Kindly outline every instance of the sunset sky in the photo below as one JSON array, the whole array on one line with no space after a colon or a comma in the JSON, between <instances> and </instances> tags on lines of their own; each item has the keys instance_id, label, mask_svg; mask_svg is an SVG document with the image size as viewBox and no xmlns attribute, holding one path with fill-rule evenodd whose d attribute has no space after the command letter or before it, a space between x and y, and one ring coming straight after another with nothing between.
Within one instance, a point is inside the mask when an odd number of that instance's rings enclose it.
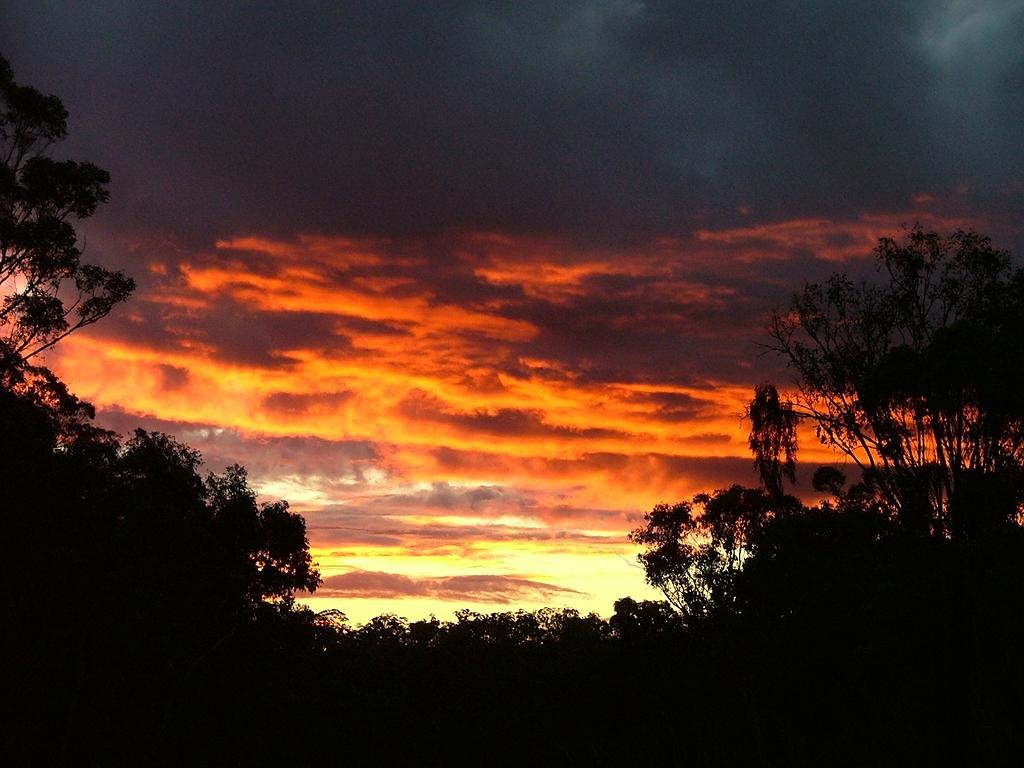
<instances>
[{"instance_id":1,"label":"sunset sky","mask_svg":"<svg viewBox=\"0 0 1024 768\"><path fill-rule=\"evenodd\" d=\"M18 81L60 96L71 114L68 139L56 154L94 162L112 172L111 202L81 227L87 259L129 271L140 287L110 318L66 340L46 361L80 396L96 404L100 423L126 434L137 426L167 432L201 450L210 471L241 462L266 500L283 498L304 515L325 583L309 605L339 608L357 622L387 611L415 619L464 607L483 612L554 605L609 614L617 597L652 598L626 536L651 506L736 482L755 483L742 414L754 383L789 380L781 362L764 352L766 315L795 289L839 269L870 275L874 243L914 222L941 230L976 228L1019 256L1024 249L1024 2L637 2L267 3L5 2L0 43ZM811 439L801 445L805 471L828 457Z\"/></svg>"}]
</instances>

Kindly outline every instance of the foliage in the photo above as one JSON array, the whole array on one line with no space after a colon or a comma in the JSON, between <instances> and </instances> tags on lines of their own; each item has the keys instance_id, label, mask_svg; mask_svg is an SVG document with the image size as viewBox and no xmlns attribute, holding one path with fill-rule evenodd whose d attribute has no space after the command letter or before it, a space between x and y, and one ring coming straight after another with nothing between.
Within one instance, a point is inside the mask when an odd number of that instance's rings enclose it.
<instances>
[{"instance_id":1,"label":"foliage","mask_svg":"<svg viewBox=\"0 0 1024 768\"><path fill-rule=\"evenodd\" d=\"M294 590L314 588L319 581L310 562L302 517L289 512L283 503L258 504L241 467L231 467L223 474L210 474L204 479L199 475L200 454L166 435L138 430L125 442L106 430L81 428L70 434L66 422L77 423L80 401L70 396L65 405L73 410L70 415L54 412L55 405L38 402L35 388L27 395L0 387L0 417L5 425L18 425L0 434L0 455L7 459L2 470L5 489L22 488L24 492L8 502L15 502L26 525L34 530L23 533L35 539L37 529L46 532L45 547L69 548L166 545L168 535L195 539L197 546L215 545L217 563L231 566L246 600L288 598ZM20 455L23 468L17 475L10 469ZM157 560L144 563L148 569L167 565ZM40 554L21 550L21 556ZM56 544L65 535L69 541Z\"/></svg>"},{"instance_id":2,"label":"foliage","mask_svg":"<svg viewBox=\"0 0 1024 768\"><path fill-rule=\"evenodd\" d=\"M152 731L178 703L181 692L209 659L259 625L288 623L296 591L316 589L320 577L311 561L303 519L281 503L258 504L241 467L201 477L199 453L165 435L138 430L125 442L105 430L83 428L70 435L61 425L69 420L33 398L0 386L0 484L3 488L4 534L0 539L0 603L7 629L0 639L0 656L23 662L5 678L24 712L14 729L26 731L26 747L47 741L38 728L56 718L80 750L87 743L109 758L118 736L108 730L116 723ZM49 765L81 762L75 755L60 751L73 743L59 740L36 761ZM128 708L142 696L134 687L150 685L155 691L137 714ZM97 721L62 702L91 702L101 716ZM87 739L76 722L89 724ZM58 684L62 697L53 699Z\"/></svg>"},{"instance_id":3,"label":"foliage","mask_svg":"<svg viewBox=\"0 0 1024 768\"><path fill-rule=\"evenodd\" d=\"M946 238L914 227L902 242L884 237L875 252L886 283L857 283L839 273L823 284L808 284L792 301L788 311L775 314L772 325L773 348L783 355L796 374L799 390L791 414L812 421L822 442L840 450L863 471L864 477L909 529L939 535L971 535L1014 516L1021 499L1020 469L1024 463L1024 408L1018 395L1024 385L1024 273L1012 267L1008 254L993 248L988 238L961 230ZM968 506L977 510L971 518L962 513ZM982 514L977 499L987 500Z\"/></svg>"},{"instance_id":4,"label":"foliage","mask_svg":"<svg viewBox=\"0 0 1024 768\"><path fill-rule=\"evenodd\" d=\"M255 492L248 487L246 469L234 464L222 474L211 474L205 479L203 490L213 529L219 540L229 542L233 551L238 553L236 568L240 574L245 574L246 594L253 601L276 599L290 600L296 590L314 591L320 585L320 577L312 562L303 517L289 511L287 502L281 501L257 504Z\"/></svg>"},{"instance_id":5,"label":"foliage","mask_svg":"<svg viewBox=\"0 0 1024 768\"><path fill-rule=\"evenodd\" d=\"M873 552L902 535L927 533L956 538L982 537L1013 524L1024 495L1024 410L1018 394L1024 384L1024 272L1012 269L1009 258L976 233L958 232L947 238L913 228L903 243L883 238L875 252L889 283L854 283L844 275L835 275L824 285L810 284L794 298L789 314L775 314L772 329L775 345L797 371L799 390L796 402L785 401L771 383L758 386L748 412L752 425L749 442L764 491L736 486L672 505L658 504L629 538L644 548L639 558L648 579L691 626L699 620L760 610L801 592L800 582L785 577L790 571L808 579L815 566L804 559L807 552L832 558L855 551ZM833 497L810 509L783 493L783 481L795 482L798 420L811 419L824 443L838 447L861 466L862 478L847 489L844 473L824 466L815 473L812 487Z\"/></svg>"},{"instance_id":6,"label":"foliage","mask_svg":"<svg viewBox=\"0 0 1024 768\"><path fill-rule=\"evenodd\" d=\"M752 424L749 439L749 447L755 458L755 466L764 487L770 494L779 495L783 493L783 479L795 483L797 445L796 426L798 420L790 403L782 401L775 386L770 384L760 384L755 389L755 395L748 409L748 416Z\"/></svg>"},{"instance_id":7,"label":"foliage","mask_svg":"<svg viewBox=\"0 0 1024 768\"><path fill-rule=\"evenodd\" d=\"M126 299L135 287L133 281L122 273L83 262L72 220L90 217L108 197L109 174L92 163L52 159L47 153L51 146L66 137L68 115L58 97L44 95L32 87L16 84L8 62L0 56L0 295L0 371L5 373L53 345L65 336L106 316L116 304Z\"/></svg>"},{"instance_id":8,"label":"foliage","mask_svg":"<svg viewBox=\"0 0 1024 768\"><path fill-rule=\"evenodd\" d=\"M615 601L613 614L607 622L611 635L627 642L647 642L665 635L676 640L683 626L679 621L679 616L668 603L644 600L636 601L628 596Z\"/></svg>"},{"instance_id":9,"label":"foliage","mask_svg":"<svg viewBox=\"0 0 1024 768\"><path fill-rule=\"evenodd\" d=\"M690 623L730 609L734 604L736 581L746 562L756 551L765 525L776 516L793 514L801 506L795 498L735 485L728 489L695 496L691 502L682 502L672 505L660 504L644 517L644 525L630 532L630 540L646 549L638 558L645 571L648 582L662 591L668 601Z\"/></svg>"}]
</instances>

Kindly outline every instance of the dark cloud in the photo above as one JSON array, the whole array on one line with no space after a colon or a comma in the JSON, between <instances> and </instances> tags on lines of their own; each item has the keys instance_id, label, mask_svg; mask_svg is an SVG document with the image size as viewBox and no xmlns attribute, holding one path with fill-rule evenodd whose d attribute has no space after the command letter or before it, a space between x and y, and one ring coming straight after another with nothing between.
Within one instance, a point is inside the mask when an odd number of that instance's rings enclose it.
<instances>
[{"instance_id":1,"label":"dark cloud","mask_svg":"<svg viewBox=\"0 0 1024 768\"><path fill-rule=\"evenodd\" d=\"M491 559L493 545L501 543L540 545L547 551L586 551L593 554L620 553L627 531L636 524L628 513L621 510L569 505L558 501L560 496L536 489L501 486L456 487L440 482L427 489L350 498L346 503L329 505L306 514L308 529L320 548L336 548L329 555L334 558L354 556L353 548L364 546L413 550L419 555L455 556L466 559Z\"/></svg>"},{"instance_id":2,"label":"dark cloud","mask_svg":"<svg viewBox=\"0 0 1024 768\"><path fill-rule=\"evenodd\" d=\"M488 574L413 578L399 574L359 570L327 577L317 592L318 597L378 598L429 597L442 600L480 603L505 604L526 600L536 601L566 599L584 594L576 590L520 577Z\"/></svg>"},{"instance_id":3,"label":"dark cloud","mask_svg":"<svg viewBox=\"0 0 1024 768\"><path fill-rule=\"evenodd\" d=\"M273 393L265 398L262 403L263 408L283 414L294 415L318 411L330 412L351 399L355 394L352 390L345 391L310 394L282 392Z\"/></svg>"},{"instance_id":4,"label":"dark cloud","mask_svg":"<svg viewBox=\"0 0 1024 768\"><path fill-rule=\"evenodd\" d=\"M941 197L961 188L989 210L1019 211L1023 193L1019 169L1024 166L1024 7L1019 2L957 3L923 0L884 4L841 0L771 4L750 0L687 3L617 0L564 3L388 3L219 4L8 2L0 42L20 79L63 96L72 113L72 149L111 169L115 197L107 215L127 227L209 243L215 235L248 232L336 231L400 236L449 229L563 233L583 238L627 239L689 230L696 222L736 222L740 206L765 220L811 212L842 216L868 208L899 209L919 192Z\"/></svg>"},{"instance_id":5,"label":"dark cloud","mask_svg":"<svg viewBox=\"0 0 1024 768\"><path fill-rule=\"evenodd\" d=\"M405 417L413 420L446 424L462 430L504 437L525 437L594 438L624 436L620 431L603 428L577 428L549 424L544 421L544 412L537 410L522 410L506 408L460 412L452 409L437 397L421 390L410 393L398 406L398 411Z\"/></svg>"},{"instance_id":6,"label":"dark cloud","mask_svg":"<svg viewBox=\"0 0 1024 768\"><path fill-rule=\"evenodd\" d=\"M163 391L171 391L180 389L188 383L190 375L186 369L176 366L165 364L161 364L158 369L161 379L160 384Z\"/></svg>"},{"instance_id":7,"label":"dark cloud","mask_svg":"<svg viewBox=\"0 0 1024 768\"><path fill-rule=\"evenodd\" d=\"M417 556L453 556L467 560L475 559L492 560L494 555L485 548L497 544L538 544L547 552L562 550L572 552L586 551L589 555L620 554L628 531L635 524L629 515L615 513L617 528L614 535L600 536L574 532L492 525L402 524L375 516L374 510L365 510L365 517L351 519L349 525L320 522L324 516L330 517L330 512L306 513L307 527L318 548L334 548L331 557L359 557L358 553L344 548L368 546L394 549L398 553L413 550ZM542 518L554 524L591 524L587 511L553 508Z\"/></svg>"},{"instance_id":8,"label":"dark cloud","mask_svg":"<svg viewBox=\"0 0 1024 768\"><path fill-rule=\"evenodd\" d=\"M167 433L200 451L207 469L216 471L233 464L242 464L248 469L258 491L261 479L278 479L284 470L295 477L308 479L315 478L327 485L333 482L343 483L350 488L363 482L364 472L381 461L381 453L377 445L367 440L342 440L334 441L313 437L272 437L244 434L240 431L209 424L172 421L129 413L116 407L98 410L97 421L102 426L125 435L137 428Z\"/></svg>"},{"instance_id":9,"label":"dark cloud","mask_svg":"<svg viewBox=\"0 0 1024 768\"><path fill-rule=\"evenodd\" d=\"M735 376L736 361L751 347L751 339L760 336L762 320L771 306L770 302L755 303L740 294L728 310L699 301L655 300L625 296L615 298L585 297L568 307L535 303L523 314L542 330L529 346L534 355L558 361L575 372L580 382L622 382L656 380L661 383L690 383L699 376L728 378Z\"/></svg>"},{"instance_id":10,"label":"dark cloud","mask_svg":"<svg viewBox=\"0 0 1024 768\"><path fill-rule=\"evenodd\" d=\"M431 483L429 487L395 493L380 493L353 506L328 507L322 520L330 519L336 521L372 514L382 520L389 515L418 514L436 512L443 514L462 513L480 513L495 510L525 509L537 503L520 489L499 485L456 485L440 480Z\"/></svg>"},{"instance_id":11,"label":"dark cloud","mask_svg":"<svg viewBox=\"0 0 1024 768\"><path fill-rule=\"evenodd\" d=\"M656 406L656 416L662 420L672 422L686 422L692 420L709 407L707 402L688 394L668 391L636 392L629 399L642 403L650 403Z\"/></svg>"},{"instance_id":12,"label":"dark cloud","mask_svg":"<svg viewBox=\"0 0 1024 768\"><path fill-rule=\"evenodd\" d=\"M213 347L220 361L273 368L288 367L292 362L287 352L297 349L314 350L326 355L339 355L352 351L351 341L338 328L335 318L313 312L282 312L258 311L222 296L212 303L203 320L200 341Z\"/></svg>"},{"instance_id":13,"label":"dark cloud","mask_svg":"<svg viewBox=\"0 0 1024 768\"><path fill-rule=\"evenodd\" d=\"M442 506L445 502L421 493L389 494L374 498L354 499L345 504L328 505L308 515L309 527L316 532L321 546L329 546L325 542L340 546L364 543L413 545L421 555L426 547L455 545L468 551L480 542L574 542L598 549L602 544L621 543L627 530L623 511L577 507L531 498L534 494L513 488L495 488L493 493L519 500L531 499L517 509L514 501L511 508L493 510L463 506L469 500L460 493L451 502L457 506ZM577 529L566 530L547 524L561 524L571 521L585 528L611 527L610 535L584 533ZM538 524L518 525L491 522L501 512L515 514ZM466 515L471 512L480 519L476 524L450 522L450 516Z\"/></svg>"},{"instance_id":14,"label":"dark cloud","mask_svg":"<svg viewBox=\"0 0 1024 768\"><path fill-rule=\"evenodd\" d=\"M400 508L405 506L426 508L480 512L493 502L525 506L529 503L527 499L512 490L497 486L480 485L475 487L455 487L446 482L434 482L430 489L404 494L390 494L378 497L373 504Z\"/></svg>"},{"instance_id":15,"label":"dark cloud","mask_svg":"<svg viewBox=\"0 0 1024 768\"><path fill-rule=\"evenodd\" d=\"M347 320L315 312L282 312L261 310L221 295L200 308L176 305L157 294L133 297L128 307L113 312L105 321L88 330L93 337L114 341L127 339L162 352L188 354L200 345L223 362L274 369L289 368L294 362L287 352L297 349L308 350L325 355L343 355L353 351L347 332ZM353 325L361 328L368 324L357 320Z\"/></svg>"}]
</instances>

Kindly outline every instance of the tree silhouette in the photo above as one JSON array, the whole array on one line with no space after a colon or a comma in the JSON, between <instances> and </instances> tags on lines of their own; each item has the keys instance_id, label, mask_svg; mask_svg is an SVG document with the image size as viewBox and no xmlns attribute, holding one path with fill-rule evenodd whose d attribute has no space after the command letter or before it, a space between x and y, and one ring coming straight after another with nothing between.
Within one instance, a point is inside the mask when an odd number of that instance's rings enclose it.
<instances>
[{"instance_id":1,"label":"tree silhouette","mask_svg":"<svg viewBox=\"0 0 1024 768\"><path fill-rule=\"evenodd\" d=\"M909 530L940 535L962 536L980 532L1014 516L1021 499L1020 473L1024 462L1024 411L1019 394L1024 386L1024 272L1013 268L1007 253L994 249L987 237L961 230L946 238L914 227L902 241L883 237L875 251L885 283L857 283L838 273L823 284L809 284L793 298L787 311L774 314L771 329L774 347L795 371L798 392L790 414L812 421L822 443L835 447L856 463L869 483Z\"/></svg>"},{"instance_id":2,"label":"tree silhouette","mask_svg":"<svg viewBox=\"0 0 1024 768\"><path fill-rule=\"evenodd\" d=\"M237 555L236 569L245 578L247 598L256 601L275 599L290 600L296 590L314 591L320 584L319 574L312 562L303 517L289 511L287 501L257 504L255 492L248 486L246 469L234 464L222 474L209 474L204 484L204 499L212 519L212 526L219 540L226 542Z\"/></svg>"},{"instance_id":3,"label":"tree silhouette","mask_svg":"<svg viewBox=\"0 0 1024 768\"><path fill-rule=\"evenodd\" d=\"M877 249L879 264L889 279L887 284L856 283L838 274L823 285L810 284L794 299L789 313L774 315L771 335L798 375L799 392L795 403L783 399L771 383L758 386L748 411L752 426L749 442L764 490L736 487L694 497L691 502L657 505L629 538L644 548L638 557L648 580L690 624L745 609L743 602L758 593L762 602L784 602L799 589L779 574L798 568L809 575L819 554L828 562L836 552L874 552L872 543L893 538L892 520L901 532L959 538L981 537L1013 520L1024 497L1024 408L1018 395L1024 385L1024 275L982 235L960 232L946 238L914 228L903 243L884 238ZM811 419L822 442L839 448L861 466L863 478L847 489L845 475L834 468L818 468L813 487L833 497L810 509L783 493L783 482L795 480L798 420Z\"/></svg>"},{"instance_id":4,"label":"tree silhouette","mask_svg":"<svg viewBox=\"0 0 1024 768\"><path fill-rule=\"evenodd\" d=\"M614 613L608 622L610 630L614 637L627 642L648 640L666 635L678 634L681 627L678 616L666 603L643 600L638 602L627 596L614 602Z\"/></svg>"},{"instance_id":5,"label":"tree silhouette","mask_svg":"<svg viewBox=\"0 0 1024 768\"><path fill-rule=\"evenodd\" d=\"M755 458L755 466L764 487L770 494L779 495L783 493L783 479L795 483L797 445L796 426L798 420L790 403L782 401L775 386L771 384L763 384L755 387L755 395L749 406L747 415L752 424L749 439L749 446Z\"/></svg>"},{"instance_id":6,"label":"tree silhouette","mask_svg":"<svg viewBox=\"0 0 1024 768\"><path fill-rule=\"evenodd\" d=\"M9 63L0 56L0 295L0 372L7 373L76 330L106 316L116 304L126 299L135 287L133 281L122 273L83 263L72 220L90 217L101 203L107 202L109 174L91 163L51 159L47 151L67 135L67 112L58 98L15 83Z\"/></svg>"},{"instance_id":7,"label":"tree silhouette","mask_svg":"<svg viewBox=\"0 0 1024 768\"><path fill-rule=\"evenodd\" d=\"M24 754L11 764L128 764L157 761L145 758L176 738L167 724L177 718L194 725L204 708L193 699L207 685L216 698L245 681L246 669L225 660L225 654L255 654L269 642L299 645L315 635L312 626L292 604L296 591L316 589L320 578L310 556L304 521L282 502L259 504L240 467L202 479L199 454L165 435L138 431L124 443L102 430L80 432L73 441L58 441L57 419L31 400L0 386L0 478L3 488L3 534L0 538L0 609L5 618L0 655L21 661L5 677L8 688L0 703L20 712L12 727L13 741ZM219 738L216 727L203 725L209 739Z\"/></svg>"},{"instance_id":8,"label":"tree silhouette","mask_svg":"<svg viewBox=\"0 0 1024 768\"><path fill-rule=\"evenodd\" d=\"M212 703L249 682L246 664L260 664L270 648L303 649L321 640L308 612L294 606L295 592L315 589L321 581L310 555L304 520L283 502L259 503L241 466L202 478L200 454L167 435L138 430L126 440L93 425L94 410L33 359L69 334L104 317L133 290L133 282L123 274L83 263L73 222L90 216L107 197L108 173L89 163L51 160L47 151L65 136L67 113L58 99L14 82L8 63L0 57L0 502L0 615L4 616L0 655L6 662L0 708L9 727L0 739L0 752L11 765L207 763L200 748L185 749L194 759L175 761L169 745L204 732L210 744L221 740L244 715L203 706L204 693ZM213 762L256 762L243 751Z\"/></svg>"},{"instance_id":9,"label":"tree silhouette","mask_svg":"<svg viewBox=\"0 0 1024 768\"><path fill-rule=\"evenodd\" d=\"M794 497L735 485L728 489L695 496L691 502L682 502L672 505L660 504L644 517L644 525L632 531L628 538L646 549L638 558L651 585L661 590L670 604L691 624L732 608L735 598L736 580L748 560L756 551L759 539L766 524L776 516L793 514L802 508Z\"/></svg>"}]
</instances>

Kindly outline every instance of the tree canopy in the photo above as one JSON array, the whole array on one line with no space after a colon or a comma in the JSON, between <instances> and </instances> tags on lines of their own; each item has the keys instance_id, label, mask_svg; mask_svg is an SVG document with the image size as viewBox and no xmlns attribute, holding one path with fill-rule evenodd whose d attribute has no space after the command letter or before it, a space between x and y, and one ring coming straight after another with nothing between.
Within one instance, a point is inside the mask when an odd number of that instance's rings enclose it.
<instances>
[{"instance_id":1,"label":"tree canopy","mask_svg":"<svg viewBox=\"0 0 1024 768\"><path fill-rule=\"evenodd\" d=\"M638 558L645 571L648 582L660 590L672 606L690 623L731 610L736 599L737 581L747 562L757 551L767 525L776 517L794 514L801 508L799 501L791 496L734 485L728 489L699 494L690 502L658 505L644 517L644 524L630 533L630 540L645 548Z\"/></svg>"},{"instance_id":2,"label":"tree canopy","mask_svg":"<svg viewBox=\"0 0 1024 768\"><path fill-rule=\"evenodd\" d=\"M242 467L202 476L200 454L168 435L137 430L127 440L93 424L94 410L34 358L78 329L100 320L131 293L133 282L124 274L83 262L74 223L91 215L107 198L108 173L90 163L51 159L47 151L66 136L67 114L59 99L15 83L7 62L0 57L0 357L0 615L0 655L6 663L2 712L15 737L0 739L0 752L10 764L149 763L165 738L164 727L204 664L257 627L284 625L303 613L292 608L295 592L315 589L321 581L309 551L304 520L282 501L259 503Z\"/></svg>"},{"instance_id":3,"label":"tree canopy","mask_svg":"<svg viewBox=\"0 0 1024 768\"><path fill-rule=\"evenodd\" d=\"M901 239L883 238L874 252L883 282L855 282L844 274L835 274L823 284L811 283L794 296L787 310L775 313L771 324L772 348L781 354L795 373L797 390L790 413L813 424L822 443L836 448L862 470L864 478L908 528L940 536L965 536L1015 516L1022 500L1021 470L1024 465L1024 404L1018 394L1024 390L1024 271L1013 266L1008 254L993 247L988 237L960 230L946 237L914 227Z\"/></svg>"},{"instance_id":4,"label":"tree canopy","mask_svg":"<svg viewBox=\"0 0 1024 768\"><path fill-rule=\"evenodd\" d=\"M962 230L945 237L914 227L902 239L882 238L874 252L882 282L856 281L837 273L823 284L811 283L793 297L788 310L774 313L770 329L773 348L783 355L796 375L796 393L787 400L772 383L757 386L747 414L752 422L749 442L763 489L734 487L695 496L692 501L657 505L629 537L644 548L638 558L649 580L690 624L723 613L753 609L752 594L765 604L800 589L782 579L772 563L805 564L806 552L846 552L905 535L943 539L974 539L1016 526L1024 494L1024 363L1024 271L1013 267L1009 255L992 247L989 238ZM820 467L814 476L813 489L830 497L810 508L782 491L796 479L797 427L801 421L812 423L820 440L854 462L861 475L847 488L845 474L834 467Z\"/></svg>"},{"instance_id":5,"label":"tree canopy","mask_svg":"<svg viewBox=\"0 0 1024 768\"><path fill-rule=\"evenodd\" d=\"M67 112L59 99L15 82L9 63L0 56L0 295L0 369L7 371L26 362L77 329L101 319L134 290L134 282L123 273L83 262L73 221L89 218L108 197L109 173L91 163L50 158L50 149L67 136Z\"/></svg>"}]
</instances>

